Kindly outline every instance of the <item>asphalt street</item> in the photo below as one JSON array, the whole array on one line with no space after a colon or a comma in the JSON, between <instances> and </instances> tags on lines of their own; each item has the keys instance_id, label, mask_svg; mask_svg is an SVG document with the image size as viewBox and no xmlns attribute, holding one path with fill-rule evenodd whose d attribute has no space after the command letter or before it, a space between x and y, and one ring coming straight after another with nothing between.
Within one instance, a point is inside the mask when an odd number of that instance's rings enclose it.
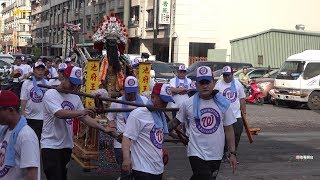
<instances>
[{"instance_id":1,"label":"asphalt street","mask_svg":"<svg viewBox=\"0 0 320 180\"><path fill-rule=\"evenodd\" d=\"M233 179L237 180L248 179L258 180L267 179L295 179L300 180L305 179L320 180L320 113L302 108L292 109L285 107L278 107L266 104L262 106L254 105L248 105L247 115L250 127L258 127L262 129L258 134L254 136L254 142L250 145L244 132L239 147L237 156L240 163L235 174L233 174L228 163L222 163L219 174L217 179L226 180ZM169 163L165 168L164 179L171 180L182 180L189 179L192 173L186 154L186 148L179 144L166 143L165 146L169 152ZM90 179L101 180L115 179L119 176L117 174L103 175L98 175L95 171L89 172L83 172L81 168L73 161L69 167L68 180L85 180Z\"/></svg>"}]
</instances>

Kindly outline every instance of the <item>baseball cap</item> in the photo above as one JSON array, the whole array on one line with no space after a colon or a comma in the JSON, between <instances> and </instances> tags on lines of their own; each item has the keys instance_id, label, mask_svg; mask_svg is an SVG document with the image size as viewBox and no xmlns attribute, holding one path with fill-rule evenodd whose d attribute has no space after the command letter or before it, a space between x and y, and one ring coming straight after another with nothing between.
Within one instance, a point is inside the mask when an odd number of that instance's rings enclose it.
<instances>
[{"instance_id":1,"label":"baseball cap","mask_svg":"<svg viewBox=\"0 0 320 180\"><path fill-rule=\"evenodd\" d=\"M58 71L62 71L66 69L68 67L66 63L60 63L58 66Z\"/></svg>"},{"instance_id":2,"label":"baseball cap","mask_svg":"<svg viewBox=\"0 0 320 180\"><path fill-rule=\"evenodd\" d=\"M43 62L39 61L35 63L34 67L36 68L40 66L44 66L42 67L46 68L45 64Z\"/></svg>"},{"instance_id":3,"label":"baseball cap","mask_svg":"<svg viewBox=\"0 0 320 180\"><path fill-rule=\"evenodd\" d=\"M207 66L201 66L197 69L196 80L198 82L202 80L206 80L211 81L213 80L211 68Z\"/></svg>"},{"instance_id":4,"label":"baseball cap","mask_svg":"<svg viewBox=\"0 0 320 180\"><path fill-rule=\"evenodd\" d=\"M137 92L138 90L138 83L137 79L133 76L129 76L125 79L124 88L124 89L126 93L130 93Z\"/></svg>"},{"instance_id":5,"label":"baseball cap","mask_svg":"<svg viewBox=\"0 0 320 180\"><path fill-rule=\"evenodd\" d=\"M132 64L132 67L137 67L141 61L141 58L137 57L135 59L134 57L134 61L133 59L131 66Z\"/></svg>"},{"instance_id":6,"label":"baseball cap","mask_svg":"<svg viewBox=\"0 0 320 180\"><path fill-rule=\"evenodd\" d=\"M174 102L174 100L173 100L171 91L170 86L169 84L157 83L156 83L153 88L152 93L158 95L160 95L161 100L163 100L165 102Z\"/></svg>"},{"instance_id":7,"label":"baseball cap","mask_svg":"<svg viewBox=\"0 0 320 180\"><path fill-rule=\"evenodd\" d=\"M82 83L82 72L81 68L74 66L71 66L67 67L64 71L65 76L69 78L70 82L75 85L81 85Z\"/></svg>"},{"instance_id":8,"label":"baseball cap","mask_svg":"<svg viewBox=\"0 0 320 180\"><path fill-rule=\"evenodd\" d=\"M0 90L0 106L3 107L18 106L19 104L19 100L18 96L11 91L7 90Z\"/></svg>"},{"instance_id":9,"label":"baseball cap","mask_svg":"<svg viewBox=\"0 0 320 180\"><path fill-rule=\"evenodd\" d=\"M197 91L196 87L196 83L197 82L193 81L189 84L188 89L187 91L190 92Z\"/></svg>"},{"instance_id":10,"label":"baseball cap","mask_svg":"<svg viewBox=\"0 0 320 180\"><path fill-rule=\"evenodd\" d=\"M233 69L229 66L225 66L224 68L223 66L222 73L223 74L224 74L228 75L233 74Z\"/></svg>"},{"instance_id":11,"label":"baseball cap","mask_svg":"<svg viewBox=\"0 0 320 180\"><path fill-rule=\"evenodd\" d=\"M65 63L67 63L71 62L71 58L69 57L68 56L65 60Z\"/></svg>"},{"instance_id":12,"label":"baseball cap","mask_svg":"<svg viewBox=\"0 0 320 180\"><path fill-rule=\"evenodd\" d=\"M187 69L185 65L180 65L178 69L180 71L187 71Z\"/></svg>"}]
</instances>

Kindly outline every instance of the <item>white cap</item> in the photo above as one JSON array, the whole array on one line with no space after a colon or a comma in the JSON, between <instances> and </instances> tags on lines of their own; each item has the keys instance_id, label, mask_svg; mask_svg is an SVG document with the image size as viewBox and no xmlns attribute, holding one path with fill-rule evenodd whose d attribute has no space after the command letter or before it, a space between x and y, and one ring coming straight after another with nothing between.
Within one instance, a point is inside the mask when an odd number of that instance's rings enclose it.
<instances>
[{"instance_id":1,"label":"white cap","mask_svg":"<svg viewBox=\"0 0 320 180\"><path fill-rule=\"evenodd\" d=\"M138 92L138 80L133 76L129 76L125 79L124 88L125 92L128 93Z\"/></svg>"},{"instance_id":2,"label":"white cap","mask_svg":"<svg viewBox=\"0 0 320 180\"><path fill-rule=\"evenodd\" d=\"M137 67L142 60L141 58L137 57L133 59L132 64L131 62L132 67Z\"/></svg>"},{"instance_id":3,"label":"white cap","mask_svg":"<svg viewBox=\"0 0 320 180\"><path fill-rule=\"evenodd\" d=\"M43 62L39 61L35 63L34 67L36 68L40 66L44 66L42 67L46 68L45 64Z\"/></svg>"},{"instance_id":4,"label":"white cap","mask_svg":"<svg viewBox=\"0 0 320 180\"><path fill-rule=\"evenodd\" d=\"M207 66L201 66L197 69L197 73L196 80L198 82L202 80L206 80L211 81L213 80L211 68Z\"/></svg>"},{"instance_id":5,"label":"white cap","mask_svg":"<svg viewBox=\"0 0 320 180\"><path fill-rule=\"evenodd\" d=\"M174 102L173 98L172 97L172 93L170 87L170 85L168 84L158 83L157 82L153 88L152 93L158 95L160 95L160 99L161 97L162 101L167 102Z\"/></svg>"},{"instance_id":6,"label":"white cap","mask_svg":"<svg viewBox=\"0 0 320 180\"><path fill-rule=\"evenodd\" d=\"M66 63L60 63L58 66L58 70L61 71L65 70L67 67L68 67Z\"/></svg>"},{"instance_id":7,"label":"white cap","mask_svg":"<svg viewBox=\"0 0 320 180\"><path fill-rule=\"evenodd\" d=\"M230 66L227 66L223 67L222 75L223 74L227 74L228 75L233 74L233 71L231 67Z\"/></svg>"},{"instance_id":8,"label":"white cap","mask_svg":"<svg viewBox=\"0 0 320 180\"><path fill-rule=\"evenodd\" d=\"M71 62L71 58L69 57L68 56L65 60L66 63Z\"/></svg>"},{"instance_id":9,"label":"white cap","mask_svg":"<svg viewBox=\"0 0 320 180\"><path fill-rule=\"evenodd\" d=\"M180 71L187 71L187 69L185 65L180 65L178 69Z\"/></svg>"},{"instance_id":10,"label":"white cap","mask_svg":"<svg viewBox=\"0 0 320 180\"><path fill-rule=\"evenodd\" d=\"M64 70L64 74L68 77L69 77L70 82L75 85L81 85L82 83L82 69L78 67L74 66L70 66L68 67Z\"/></svg>"}]
</instances>

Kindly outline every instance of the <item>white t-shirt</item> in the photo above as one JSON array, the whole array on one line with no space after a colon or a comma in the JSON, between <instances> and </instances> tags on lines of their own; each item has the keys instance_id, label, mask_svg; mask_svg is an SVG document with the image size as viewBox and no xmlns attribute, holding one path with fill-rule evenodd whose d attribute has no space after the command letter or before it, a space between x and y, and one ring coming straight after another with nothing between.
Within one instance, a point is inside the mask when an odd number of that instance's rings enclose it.
<instances>
[{"instance_id":1,"label":"white t-shirt","mask_svg":"<svg viewBox=\"0 0 320 180\"><path fill-rule=\"evenodd\" d=\"M73 123L72 119L60 119L54 116L56 112L63 109L72 110L82 110L84 109L83 105L79 96L72 94L68 94L60 93L54 89L50 89L46 91L43 99L44 103L44 117L42 133L41 138L41 148L59 149L66 148L73 148Z\"/></svg>"},{"instance_id":2,"label":"white t-shirt","mask_svg":"<svg viewBox=\"0 0 320 180\"><path fill-rule=\"evenodd\" d=\"M188 94L181 95L179 94L175 94L174 96L173 94L173 98L175 102L176 103L170 103L170 106L173 108L179 107L178 108L181 106L182 102L189 98ZM176 88L188 88L188 87L192 81L190 80L192 79L187 78L187 85L184 85L184 79L179 79L179 82L177 87L176 84L176 77L175 77L171 79L170 80L170 86Z\"/></svg>"},{"instance_id":3,"label":"white t-shirt","mask_svg":"<svg viewBox=\"0 0 320 180\"><path fill-rule=\"evenodd\" d=\"M58 76L59 76L57 71L54 67L50 67L52 68L49 68L49 75L48 73L47 78L49 78L49 82L50 85L60 85L58 84L57 84L56 80L58 79L50 79L51 78L58 78Z\"/></svg>"},{"instance_id":4,"label":"white t-shirt","mask_svg":"<svg viewBox=\"0 0 320 180\"><path fill-rule=\"evenodd\" d=\"M9 168L4 165L5 159L5 155L11 134L12 134L12 130L7 130L7 131L3 140L1 143L0 156L0 180L24 180L26 173L26 168L31 167L38 167L38 180L40 180L40 151L39 146L38 139L34 131L27 125L22 128L18 135L16 143L14 147L16 155L15 158L15 167ZM0 129L7 128L4 126L0 126Z\"/></svg>"},{"instance_id":5,"label":"white t-shirt","mask_svg":"<svg viewBox=\"0 0 320 180\"><path fill-rule=\"evenodd\" d=\"M241 118L240 103L240 99L244 98L246 97L243 86L237 79L235 79L236 93L231 94L230 90L231 88L231 81L230 83L226 83L223 79L221 79L216 83L215 88L215 89L219 90L219 93L229 99L231 103L231 107L234 113L236 118Z\"/></svg>"},{"instance_id":6,"label":"white t-shirt","mask_svg":"<svg viewBox=\"0 0 320 180\"><path fill-rule=\"evenodd\" d=\"M208 100L204 100L200 98L200 109L201 115L200 120L196 121L193 114L193 103L194 95L187 100L183 102L176 116L177 119L181 122L189 124L189 140L187 152L188 157L192 156L196 156L204 160L221 160L223 155L225 140L224 126L232 125L236 120L233 113L231 108L227 109L226 113L222 113L218 107L212 99Z\"/></svg>"},{"instance_id":7,"label":"white t-shirt","mask_svg":"<svg viewBox=\"0 0 320 180\"><path fill-rule=\"evenodd\" d=\"M164 136L163 132L163 128L159 129L155 128L154 120L150 111L143 107L140 107L131 112L129 116L125 127L125 131L123 135L131 139L131 151L132 169L139 171L157 175L162 174L164 169L162 147Z\"/></svg>"},{"instance_id":8,"label":"white t-shirt","mask_svg":"<svg viewBox=\"0 0 320 180\"><path fill-rule=\"evenodd\" d=\"M107 116L108 120L113 121L115 121L117 130L117 133L120 134L124 132L126 123L125 118L125 113L123 112L109 112ZM111 103L110 109L111 108L122 108L123 106L122 104L116 103ZM114 140L114 148L121 148L121 143L117 142L119 141ZM146 97L140 95L141 98L144 104L146 104L148 100ZM127 108L136 108L136 106L132 106L128 105ZM120 100L122 100L122 95L121 97L117 99ZM134 102L136 101L131 101Z\"/></svg>"},{"instance_id":9,"label":"white t-shirt","mask_svg":"<svg viewBox=\"0 0 320 180\"><path fill-rule=\"evenodd\" d=\"M20 80L23 76L23 75L28 74L28 67L23 64L19 65L21 66L13 65L13 71L18 70L20 72L21 76L18 78L14 78L13 81L14 82L19 82L19 78ZM12 73L12 67L10 70L10 73ZM23 79L22 81L24 81Z\"/></svg>"},{"instance_id":10,"label":"white t-shirt","mask_svg":"<svg viewBox=\"0 0 320 180\"><path fill-rule=\"evenodd\" d=\"M24 74L29 74L27 73L33 72L33 68L31 68L31 66L27 64L23 64L21 65L25 66L26 72L25 70Z\"/></svg>"},{"instance_id":11,"label":"white t-shirt","mask_svg":"<svg viewBox=\"0 0 320 180\"><path fill-rule=\"evenodd\" d=\"M43 105L44 107L43 98L46 90L45 89L41 89L41 94L37 95L37 94L34 87L33 82L32 80L26 80L23 84L21 90L20 100L26 100L27 102L25 110L25 115L27 119L31 119L42 120L44 119L43 111L44 111ZM37 81L37 84L42 84L42 81ZM49 81L45 80L46 84L48 84L48 82Z\"/></svg>"}]
</instances>

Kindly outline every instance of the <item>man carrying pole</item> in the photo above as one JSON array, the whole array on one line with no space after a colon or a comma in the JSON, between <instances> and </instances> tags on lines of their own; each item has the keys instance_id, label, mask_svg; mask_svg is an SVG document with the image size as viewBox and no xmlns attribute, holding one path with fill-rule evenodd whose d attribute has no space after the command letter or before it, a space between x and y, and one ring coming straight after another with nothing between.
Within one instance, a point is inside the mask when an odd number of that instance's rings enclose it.
<instances>
[{"instance_id":1,"label":"man carrying pole","mask_svg":"<svg viewBox=\"0 0 320 180\"><path fill-rule=\"evenodd\" d=\"M140 107L131 112L128 118L124 133L123 134L122 146L123 156L123 162L122 167L124 171L132 171L132 174L135 180L162 180L162 177L164 169L162 144L164 139L164 134L168 134L167 124L163 112L155 111L151 111L144 107ZM147 104L159 108L165 108L169 102L174 102L172 98L170 87L168 84L156 83L152 91L151 98Z\"/></svg>"},{"instance_id":2,"label":"man carrying pole","mask_svg":"<svg viewBox=\"0 0 320 180\"><path fill-rule=\"evenodd\" d=\"M214 84L211 69L206 66L202 66L197 69L196 83L197 93L182 103L181 107L177 114L176 118L168 124L169 132L181 123L189 123L189 140L187 152L193 173L191 180L207 180L216 179L220 167L226 136L230 153L229 155L229 159L232 170L235 171L236 167L236 156L234 134L233 126L232 125L236 120L230 106L230 102L223 96L219 95L217 91L213 91Z\"/></svg>"},{"instance_id":3,"label":"man carrying pole","mask_svg":"<svg viewBox=\"0 0 320 180\"><path fill-rule=\"evenodd\" d=\"M107 117L111 126L115 126L117 130L117 131L112 133L113 138L114 137L118 137L114 141L114 149L117 163L118 163L120 167L121 167L123 160L121 145L122 139L122 135L125 129L126 123L129 116L130 112L110 112L112 113L108 113ZM146 104L148 100L147 98L138 94L138 82L136 78L132 76L128 76L125 80L124 87L125 94L117 99L121 100L138 103L139 104ZM121 109L133 108L133 106L129 106L124 104L112 103L111 104L110 108L123 108ZM121 179L128 179L126 172L122 171L121 172Z\"/></svg>"},{"instance_id":4,"label":"man carrying pole","mask_svg":"<svg viewBox=\"0 0 320 180\"><path fill-rule=\"evenodd\" d=\"M90 109L84 109L83 105L79 96L72 94L61 93L54 89L49 89L45 94L43 99L44 103L44 115L43 130L41 140L41 152L43 163L43 168L48 180L67 180L67 169L66 165L69 163L73 146L73 132L72 119L77 118L89 126L100 130L107 133L115 131L115 127L104 127L99 124L97 120L92 119L89 115L93 115L95 113ZM59 89L77 92L79 87L82 83L82 71L80 67L71 66L64 69L64 75L61 80L61 83L58 87Z\"/></svg>"}]
</instances>

